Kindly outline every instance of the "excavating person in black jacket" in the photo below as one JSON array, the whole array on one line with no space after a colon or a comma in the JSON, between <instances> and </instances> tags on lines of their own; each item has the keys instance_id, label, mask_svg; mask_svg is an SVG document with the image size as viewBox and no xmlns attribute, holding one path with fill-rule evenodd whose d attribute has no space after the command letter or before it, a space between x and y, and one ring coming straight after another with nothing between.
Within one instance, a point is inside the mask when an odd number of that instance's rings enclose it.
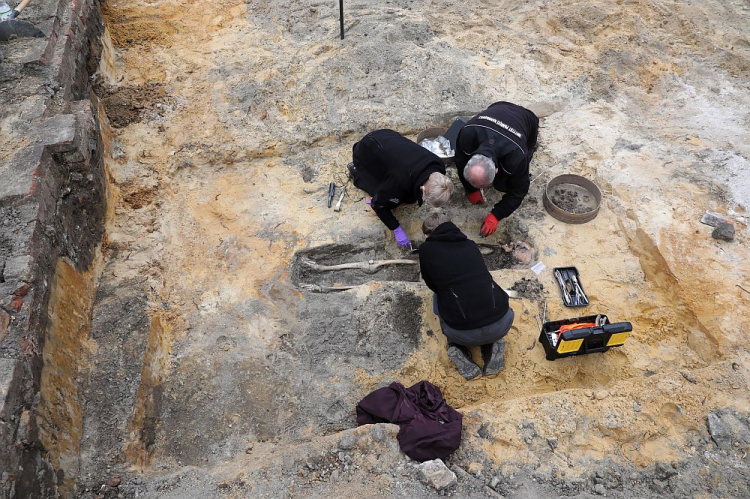
<instances>
[{"instance_id":1,"label":"excavating person in black jacket","mask_svg":"<svg viewBox=\"0 0 750 499\"><path fill-rule=\"evenodd\" d=\"M350 175L355 186L365 191L372 197L369 203L382 222L393 232L398 244L403 247L407 247L411 244L407 235L391 210L402 204L427 203L437 208L448 202L453 191L453 184L446 175L445 165L438 156L392 130L383 129L369 133L353 146L353 162L349 164Z\"/></svg>"},{"instance_id":2,"label":"excavating person in black jacket","mask_svg":"<svg viewBox=\"0 0 750 499\"><path fill-rule=\"evenodd\" d=\"M459 177L467 193L467 197L472 204L478 204L484 201L480 190L493 185L497 190L504 193L503 197L492 209L485 219L480 232L482 236L488 236L495 231L500 220L509 216L517 209L528 192L530 185L530 176L529 165L537 145L538 127L539 121L532 111L508 102L497 102L471 119L460 131L457 139L455 159Z\"/></svg>"},{"instance_id":3,"label":"excavating person in black jacket","mask_svg":"<svg viewBox=\"0 0 750 499\"><path fill-rule=\"evenodd\" d=\"M483 372L473 360L467 346L481 346L485 376L491 376L500 372L504 366L505 337L513 323L514 313L510 307L508 294L495 283L485 264L477 244L470 240L441 212L433 212L423 222L423 231L428 237L419 247L421 274L426 284L434 293L433 309L440 319L441 328L448 341L448 357L457 367L460 374L469 381Z\"/></svg>"}]
</instances>

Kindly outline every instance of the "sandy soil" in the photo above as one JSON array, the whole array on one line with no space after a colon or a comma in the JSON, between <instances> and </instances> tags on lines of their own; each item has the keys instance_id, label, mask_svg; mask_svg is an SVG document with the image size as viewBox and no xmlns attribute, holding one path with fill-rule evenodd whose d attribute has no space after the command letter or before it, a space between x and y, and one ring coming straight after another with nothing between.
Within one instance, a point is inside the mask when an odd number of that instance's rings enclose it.
<instances>
[{"instance_id":1,"label":"sandy soil","mask_svg":"<svg viewBox=\"0 0 750 499\"><path fill-rule=\"evenodd\" d=\"M138 354L116 371L137 380L137 392L116 402L116 421L107 427L94 426L83 439L81 484L97 483L111 466L157 476L190 467L201 470L262 467L262 459L246 459L245 450L255 442L272 442L282 452L310 439L354 427L353 405L370 390L394 380L407 384L426 379L441 387L449 403L466 414L466 436L456 463L481 462L486 476L524 474L554 483L555 476L586 477L598 461L636 469L697 458L709 441L705 415L720 407L750 412L747 386L750 364L744 333L750 328L750 296L735 285L750 282L747 222L750 203L750 78L749 8L746 2L593 1L587 2L435 2L431 1L347 2L347 40L338 41L335 2L112 1L105 10L113 48L100 71L100 93L113 128L109 166L114 205L108 228L101 289L142 296L149 323ZM322 295L295 286L295 252L333 244L367 260L401 255L393 239L362 202L362 193L349 186L341 214L324 206L329 181L343 187L352 144L368 130L388 126L413 137L424 128L447 125L452 116L471 114L499 99L526 104L543 116L530 196L490 243L527 242L549 269L538 276L520 266L493 272L506 289L523 278L540 280L552 320L580 314L563 308L549 268L577 265L592 303L585 313L606 313L612 321L632 321L633 332L624 347L600 354L548 362L538 341L540 300L513 300L517 320L508 340L505 369L499 377L466 382L451 367L426 288L420 282L370 282L346 292ZM545 214L541 194L547 181L561 173L580 173L598 184L605 195L599 217L583 226L566 225ZM468 205L459 186L448 210L455 222L475 239L487 208ZM727 214L738 230L734 243L717 241L699 220L705 209ZM424 210L406 206L397 215L415 240ZM116 345L101 342L101 366L116 363ZM109 410L105 402L90 401L87 418L94 421ZM101 290L96 314L114 314L108 295Z\"/></svg>"}]
</instances>

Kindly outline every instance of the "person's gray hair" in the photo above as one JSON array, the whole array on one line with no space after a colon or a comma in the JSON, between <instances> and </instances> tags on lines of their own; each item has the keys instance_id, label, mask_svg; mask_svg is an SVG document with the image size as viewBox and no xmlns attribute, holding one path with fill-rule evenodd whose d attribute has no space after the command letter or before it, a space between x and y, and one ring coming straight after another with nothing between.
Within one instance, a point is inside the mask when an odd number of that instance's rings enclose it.
<instances>
[{"instance_id":1,"label":"person's gray hair","mask_svg":"<svg viewBox=\"0 0 750 499\"><path fill-rule=\"evenodd\" d=\"M446 204L452 195L454 186L450 179L445 175L438 172L435 172L430 175L428 179L424 184L423 201L434 207L440 207Z\"/></svg>"},{"instance_id":2,"label":"person's gray hair","mask_svg":"<svg viewBox=\"0 0 750 499\"><path fill-rule=\"evenodd\" d=\"M473 187L481 189L487 188L493 183L496 172L496 166L491 158L478 154L471 157L467 163L463 171L464 177Z\"/></svg>"},{"instance_id":3,"label":"person's gray hair","mask_svg":"<svg viewBox=\"0 0 750 499\"><path fill-rule=\"evenodd\" d=\"M422 226L422 230L425 235L429 235L433 232L435 228L442 224L450 221L447 215L446 215L441 211L432 211L424 220Z\"/></svg>"}]
</instances>

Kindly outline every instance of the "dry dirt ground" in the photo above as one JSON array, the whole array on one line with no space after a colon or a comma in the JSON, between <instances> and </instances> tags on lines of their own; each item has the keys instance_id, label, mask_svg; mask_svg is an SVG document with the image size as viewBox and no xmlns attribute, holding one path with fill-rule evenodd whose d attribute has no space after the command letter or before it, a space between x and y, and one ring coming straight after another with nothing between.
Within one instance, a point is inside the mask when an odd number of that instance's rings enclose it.
<instances>
[{"instance_id":1,"label":"dry dirt ground","mask_svg":"<svg viewBox=\"0 0 750 499\"><path fill-rule=\"evenodd\" d=\"M346 40L338 40L338 13L335 1L110 0L105 9L109 46L98 75L100 96L112 127L107 136L112 202L85 359L79 374L83 427L74 456L59 456L69 471L71 494L94 497L106 479L120 476L119 492L127 497L431 496L395 445L391 426L354 429L354 404L373 389L391 382L432 381L466 418L463 445L447 462L460 476L456 496L550 497L601 494L614 497L749 497L747 442L738 436L727 445L710 435L706 417L713 411L747 430L749 366L750 295L735 285L750 288L747 211L750 204L750 4L746 1L593 0L589 1L346 1ZM538 276L517 262L493 265L495 278L507 288L524 278L541 282L542 293L512 302L517 321L509 336L505 370L497 378L465 382L450 365L426 288L412 268L372 274L319 275L304 268L303 258L336 263L402 256L394 241L350 185L339 214L324 205L329 181L343 186L352 145L367 131L387 126L413 138L423 128L447 125L453 116L472 114L501 99L530 106L541 115L540 146L532 165L533 187L523 205L486 244L526 241L549 269ZM561 305L550 267L577 265L593 304L586 311L634 324L626 346L605 353L548 362L538 341L540 304L546 299L551 320L579 315ZM583 174L601 187L605 198L598 218L584 226L566 225L545 214L541 196L546 181L561 173ZM459 227L475 238L487 208L470 206L458 186L447 210ZM735 242L717 241L699 220L705 209L723 213L736 224ZM397 215L415 240L425 209L404 206ZM305 284L359 284L350 291L325 294L305 289Z\"/></svg>"}]
</instances>

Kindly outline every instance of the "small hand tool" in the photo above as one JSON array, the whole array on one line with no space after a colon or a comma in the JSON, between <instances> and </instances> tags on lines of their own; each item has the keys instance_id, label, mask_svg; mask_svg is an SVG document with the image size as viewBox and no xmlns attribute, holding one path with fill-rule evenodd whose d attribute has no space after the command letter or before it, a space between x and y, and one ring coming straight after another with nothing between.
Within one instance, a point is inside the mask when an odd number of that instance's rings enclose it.
<instances>
[{"instance_id":1,"label":"small hand tool","mask_svg":"<svg viewBox=\"0 0 750 499\"><path fill-rule=\"evenodd\" d=\"M583 291L580 285L576 276L571 274L571 278L573 282L574 286L576 290L576 294L583 300L584 304L588 305L589 303L588 297L586 295Z\"/></svg>"},{"instance_id":2,"label":"small hand tool","mask_svg":"<svg viewBox=\"0 0 750 499\"><path fill-rule=\"evenodd\" d=\"M567 290L567 288L560 271L556 269L555 274L555 276L557 279L564 296L565 299L568 304L572 304L571 296Z\"/></svg>"},{"instance_id":3,"label":"small hand tool","mask_svg":"<svg viewBox=\"0 0 750 499\"><path fill-rule=\"evenodd\" d=\"M334 209L335 212L339 212L341 209L341 204L344 197L346 193L345 189L341 194L334 208ZM329 203L329 208L330 206L330 201Z\"/></svg>"},{"instance_id":4,"label":"small hand tool","mask_svg":"<svg viewBox=\"0 0 750 499\"><path fill-rule=\"evenodd\" d=\"M333 200L335 193L335 185L332 181L329 185L328 192L328 199L327 204L328 208L331 208Z\"/></svg>"}]
</instances>

